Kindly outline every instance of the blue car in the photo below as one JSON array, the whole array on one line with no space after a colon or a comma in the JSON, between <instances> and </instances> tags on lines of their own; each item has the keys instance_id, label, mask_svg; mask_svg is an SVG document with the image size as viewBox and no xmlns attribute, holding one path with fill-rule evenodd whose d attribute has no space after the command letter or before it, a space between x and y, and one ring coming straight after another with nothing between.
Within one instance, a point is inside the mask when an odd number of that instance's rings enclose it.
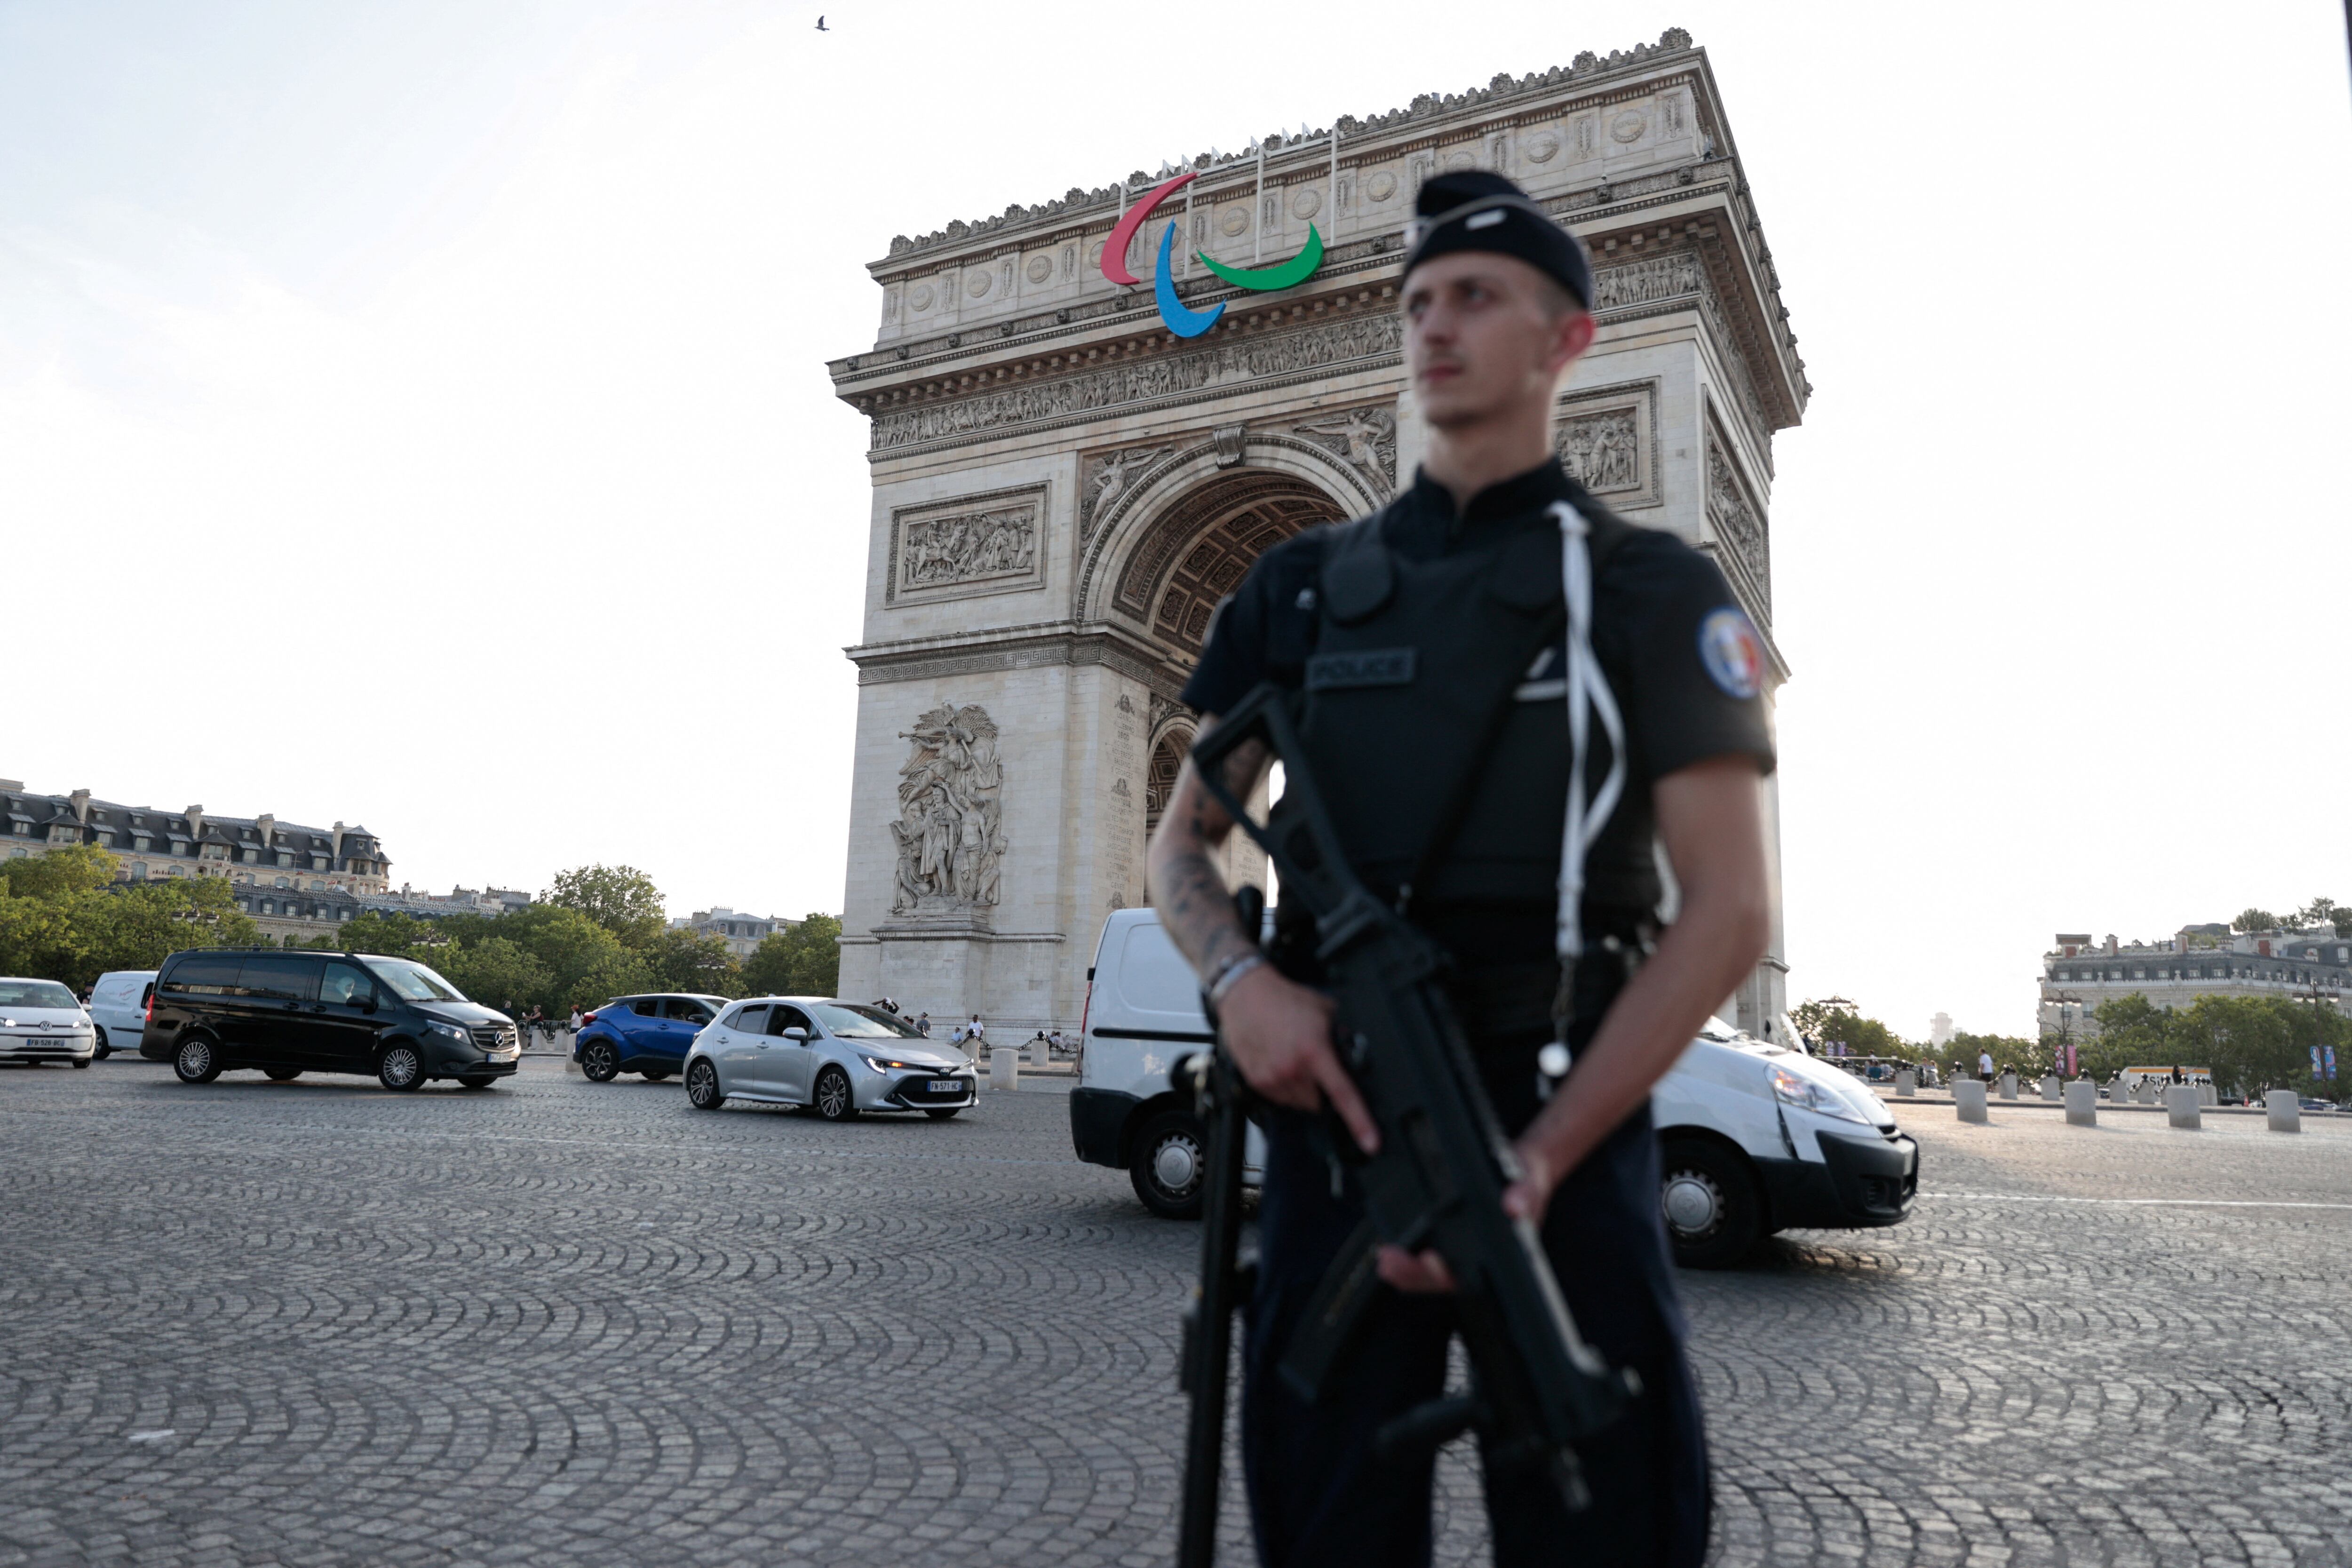
<instances>
[{"instance_id":1,"label":"blue car","mask_svg":"<svg viewBox=\"0 0 2352 1568\"><path fill-rule=\"evenodd\" d=\"M637 1072L649 1081L661 1081L682 1070L688 1053L698 1035L730 1002L724 997L690 994L653 994L615 998L584 1016L573 1047L573 1058L591 1082L609 1082L623 1072Z\"/></svg>"}]
</instances>

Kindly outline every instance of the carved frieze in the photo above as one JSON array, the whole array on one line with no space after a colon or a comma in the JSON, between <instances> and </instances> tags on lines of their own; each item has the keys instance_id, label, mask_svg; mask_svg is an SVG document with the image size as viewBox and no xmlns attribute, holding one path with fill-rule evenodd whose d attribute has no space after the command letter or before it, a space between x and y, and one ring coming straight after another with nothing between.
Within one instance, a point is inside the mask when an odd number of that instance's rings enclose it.
<instances>
[{"instance_id":1,"label":"carved frieze","mask_svg":"<svg viewBox=\"0 0 2352 1568\"><path fill-rule=\"evenodd\" d=\"M1394 361L1401 350L1402 324L1396 314L1384 310L1250 338L1227 337L1202 346L911 409L881 414L873 420L873 447L879 452L976 436L1030 421L1085 416L1214 393L1238 384L1259 384L1286 376L1372 366Z\"/></svg>"},{"instance_id":2,"label":"carved frieze","mask_svg":"<svg viewBox=\"0 0 2352 1568\"><path fill-rule=\"evenodd\" d=\"M1758 618L1769 623L1770 592L1768 524L1735 459L1729 454L1721 433L1710 420L1706 443L1706 513L1710 530L1738 575L1745 575L1755 605L1763 613Z\"/></svg>"},{"instance_id":3,"label":"carved frieze","mask_svg":"<svg viewBox=\"0 0 2352 1568\"><path fill-rule=\"evenodd\" d=\"M1082 460L1080 486L1080 541L1090 540L1099 521L1112 514L1121 498L1130 490L1140 477L1176 449L1166 445L1087 455Z\"/></svg>"},{"instance_id":4,"label":"carved frieze","mask_svg":"<svg viewBox=\"0 0 2352 1568\"><path fill-rule=\"evenodd\" d=\"M1023 590L1042 585L1043 542L1047 489L1039 485L966 496L950 501L898 509L893 512L886 603L896 604Z\"/></svg>"},{"instance_id":5,"label":"carved frieze","mask_svg":"<svg viewBox=\"0 0 2352 1568\"><path fill-rule=\"evenodd\" d=\"M1294 433L1346 461L1364 477L1377 495L1383 499L1393 492L1396 474L1396 416L1391 405L1352 408L1327 417L1294 426Z\"/></svg>"},{"instance_id":6,"label":"carved frieze","mask_svg":"<svg viewBox=\"0 0 2352 1568\"><path fill-rule=\"evenodd\" d=\"M997 752L998 729L982 707L941 702L899 735L910 742L910 753L899 771L898 816L887 826L897 847L893 914L970 916L999 903L1003 858L1008 846L1002 826L1001 792L1004 774Z\"/></svg>"},{"instance_id":7,"label":"carved frieze","mask_svg":"<svg viewBox=\"0 0 2352 1568\"><path fill-rule=\"evenodd\" d=\"M1559 423L1554 445L1569 472L1596 496L1640 488L1640 459L1636 413L1629 407L1572 416Z\"/></svg>"},{"instance_id":8,"label":"carved frieze","mask_svg":"<svg viewBox=\"0 0 2352 1568\"><path fill-rule=\"evenodd\" d=\"M1657 381L1651 379L1577 390L1561 399L1554 431L1554 447L1565 468L1596 497L1621 512L1661 504L1656 431Z\"/></svg>"},{"instance_id":9,"label":"carved frieze","mask_svg":"<svg viewBox=\"0 0 2352 1568\"><path fill-rule=\"evenodd\" d=\"M1699 293L1702 287L1702 272L1696 254L1683 250L1599 268L1594 273L1595 310L1600 311L1661 301Z\"/></svg>"}]
</instances>

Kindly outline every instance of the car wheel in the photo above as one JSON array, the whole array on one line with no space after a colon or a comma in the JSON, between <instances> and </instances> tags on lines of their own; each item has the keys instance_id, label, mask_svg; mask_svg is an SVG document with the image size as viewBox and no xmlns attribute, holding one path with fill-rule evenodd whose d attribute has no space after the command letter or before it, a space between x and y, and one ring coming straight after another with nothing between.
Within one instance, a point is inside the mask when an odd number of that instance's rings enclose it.
<instances>
[{"instance_id":1,"label":"car wheel","mask_svg":"<svg viewBox=\"0 0 2352 1568\"><path fill-rule=\"evenodd\" d=\"M94 1035L95 1040L94 1059L103 1061L113 1053L103 1027L94 1026Z\"/></svg>"},{"instance_id":2,"label":"car wheel","mask_svg":"<svg viewBox=\"0 0 2352 1568\"><path fill-rule=\"evenodd\" d=\"M642 1076L648 1082L664 1082L671 1076L668 1068L649 1068L643 1071Z\"/></svg>"},{"instance_id":3,"label":"car wheel","mask_svg":"<svg viewBox=\"0 0 2352 1568\"><path fill-rule=\"evenodd\" d=\"M853 1089L846 1073L837 1067L828 1066L820 1071L814 1082L811 1104L818 1117L830 1121L839 1121L850 1119L856 1114Z\"/></svg>"},{"instance_id":4,"label":"car wheel","mask_svg":"<svg viewBox=\"0 0 2352 1568\"><path fill-rule=\"evenodd\" d=\"M932 1120L944 1121L952 1119L959 1114L962 1107L933 1107L925 1109L925 1114Z\"/></svg>"},{"instance_id":5,"label":"car wheel","mask_svg":"<svg viewBox=\"0 0 2352 1568\"><path fill-rule=\"evenodd\" d=\"M1206 1144L1205 1132L1196 1116L1171 1109L1152 1118L1138 1133L1129 1164L1130 1179L1137 1195L1152 1213L1167 1219L1197 1219L1202 1211Z\"/></svg>"},{"instance_id":6,"label":"car wheel","mask_svg":"<svg viewBox=\"0 0 2352 1568\"><path fill-rule=\"evenodd\" d=\"M685 1088L689 1103L698 1110L715 1110L721 1109L726 1100L714 1064L707 1058L699 1058L689 1064L685 1074Z\"/></svg>"},{"instance_id":7,"label":"car wheel","mask_svg":"<svg viewBox=\"0 0 2352 1568\"><path fill-rule=\"evenodd\" d=\"M1762 1233L1762 1206L1752 1174L1741 1157L1710 1142L1677 1139L1662 1149L1661 1207L1677 1264L1686 1268L1708 1269L1727 1268L1748 1255Z\"/></svg>"},{"instance_id":8,"label":"car wheel","mask_svg":"<svg viewBox=\"0 0 2352 1568\"><path fill-rule=\"evenodd\" d=\"M580 1063L583 1075L591 1081L601 1083L612 1081L620 1070L617 1052L608 1041L597 1040L589 1043L581 1048Z\"/></svg>"},{"instance_id":9,"label":"car wheel","mask_svg":"<svg viewBox=\"0 0 2352 1568\"><path fill-rule=\"evenodd\" d=\"M461 1088L467 1089L480 1089L491 1088L496 1082L495 1075L463 1075L457 1080Z\"/></svg>"},{"instance_id":10,"label":"car wheel","mask_svg":"<svg viewBox=\"0 0 2352 1568\"><path fill-rule=\"evenodd\" d=\"M425 1076L421 1058L414 1045L396 1041L385 1049L379 1062L379 1081L385 1089L398 1092L413 1091L424 1081Z\"/></svg>"},{"instance_id":11,"label":"car wheel","mask_svg":"<svg viewBox=\"0 0 2352 1568\"><path fill-rule=\"evenodd\" d=\"M174 1073L184 1083L195 1084L210 1083L219 1076L221 1066L212 1041L206 1037L199 1036L183 1041L173 1058Z\"/></svg>"},{"instance_id":12,"label":"car wheel","mask_svg":"<svg viewBox=\"0 0 2352 1568\"><path fill-rule=\"evenodd\" d=\"M299 1077L301 1069L287 1068L274 1068L265 1069L265 1077L275 1082L284 1082L293 1080Z\"/></svg>"},{"instance_id":13,"label":"car wheel","mask_svg":"<svg viewBox=\"0 0 2352 1568\"><path fill-rule=\"evenodd\" d=\"M85 1057L71 1059L71 1067L77 1069L86 1069L90 1064L91 1058Z\"/></svg>"}]
</instances>

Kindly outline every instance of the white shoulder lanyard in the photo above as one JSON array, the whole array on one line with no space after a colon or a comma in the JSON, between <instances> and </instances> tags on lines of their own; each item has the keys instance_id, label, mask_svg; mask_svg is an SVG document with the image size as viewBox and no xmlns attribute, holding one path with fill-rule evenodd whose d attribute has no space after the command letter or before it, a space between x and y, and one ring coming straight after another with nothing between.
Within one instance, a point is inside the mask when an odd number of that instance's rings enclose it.
<instances>
[{"instance_id":1,"label":"white shoulder lanyard","mask_svg":"<svg viewBox=\"0 0 2352 1568\"><path fill-rule=\"evenodd\" d=\"M1550 508L1561 532L1564 595L1568 612L1565 686L1570 743L1570 766L1559 882L1556 946L1560 958L1572 963L1581 952L1580 907L1586 853L1603 829L1622 795L1627 771L1622 719L1591 643L1592 578L1588 521L1567 501L1555 501ZM1589 714L1597 714L1611 748L1610 767L1599 790L1586 799Z\"/></svg>"}]
</instances>

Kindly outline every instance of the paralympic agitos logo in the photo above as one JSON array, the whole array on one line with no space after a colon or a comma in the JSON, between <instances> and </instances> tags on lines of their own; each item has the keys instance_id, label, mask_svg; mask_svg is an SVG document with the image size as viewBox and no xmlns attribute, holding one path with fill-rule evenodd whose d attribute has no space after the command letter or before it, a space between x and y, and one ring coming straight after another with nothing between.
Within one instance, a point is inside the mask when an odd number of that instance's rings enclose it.
<instances>
[{"instance_id":1,"label":"paralympic agitos logo","mask_svg":"<svg viewBox=\"0 0 2352 1568\"><path fill-rule=\"evenodd\" d=\"M1311 222L1306 246L1290 260L1265 268L1242 268L1226 266L1195 249L1194 255L1212 274L1236 287L1252 291L1271 291L1293 287L1315 274L1324 256L1324 243ZM1223 301L1205 312L1187 309L1178 298L1171 273L1177 225L1171 219L1162 233L1154 279L1155 297L1160 317L1172 332L1182 339L1199 336L1215 325L1226 307ZM1105 244L1100 261L1101 273L1113 283L1130 287L1140 282L1126 268L1126 253L1134 235L1162 201L1197 177L1197 172L1186 172L1155 187L1120 217Z\"/></svg>"}]
</instances>

